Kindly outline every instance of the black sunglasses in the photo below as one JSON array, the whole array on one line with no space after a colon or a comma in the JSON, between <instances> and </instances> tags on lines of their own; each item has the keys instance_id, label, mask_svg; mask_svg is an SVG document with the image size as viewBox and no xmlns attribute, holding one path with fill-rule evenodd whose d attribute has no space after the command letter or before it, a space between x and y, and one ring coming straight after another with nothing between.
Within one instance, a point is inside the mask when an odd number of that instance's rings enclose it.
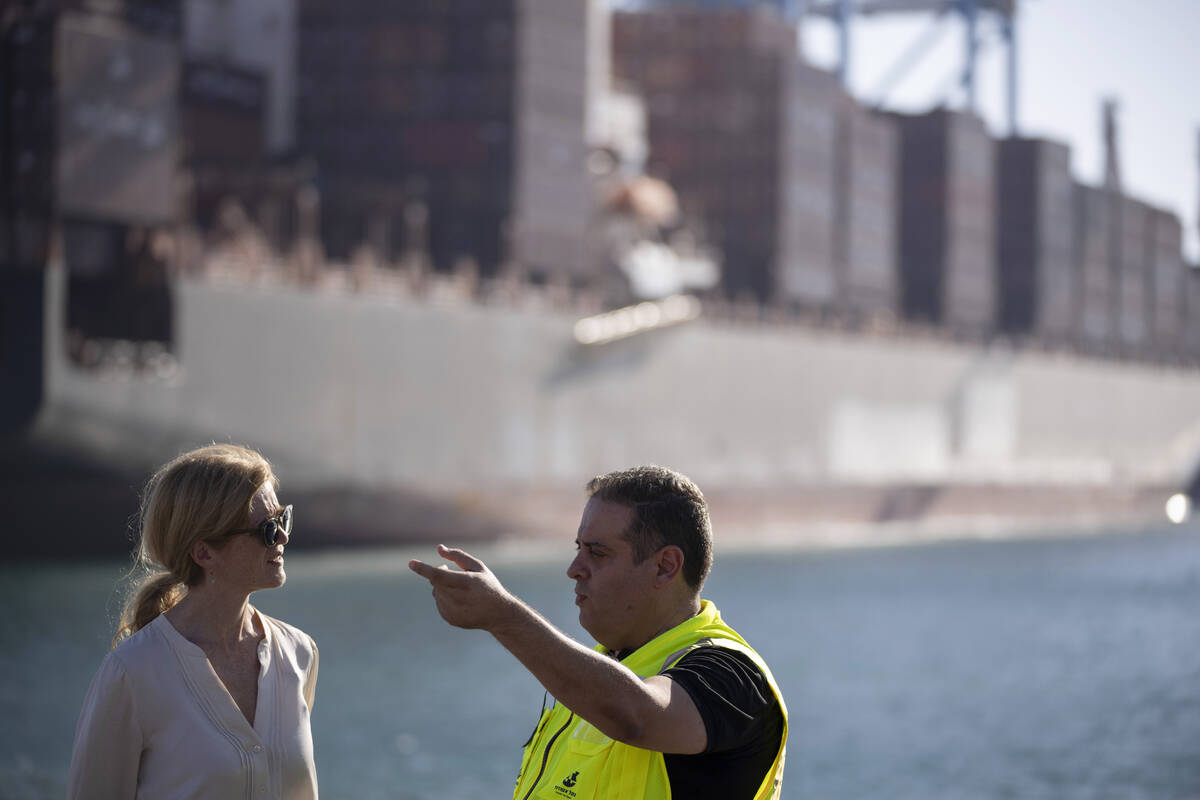
<instances>
[{"instance_id":1,"label":"black sunglasses","mask_svg":"<svg viewBox=\"0 0 1200 800\"><path fill-rule=\"evenodd\" d=\"M249 533L259 533L266 547L273 547L276 543L280 532L289 536L292 530L293 506L289 504L283 508L279 514L265 520L255 527L235 530L223 535L227 537Z\"/></svg>"}]
</instances>

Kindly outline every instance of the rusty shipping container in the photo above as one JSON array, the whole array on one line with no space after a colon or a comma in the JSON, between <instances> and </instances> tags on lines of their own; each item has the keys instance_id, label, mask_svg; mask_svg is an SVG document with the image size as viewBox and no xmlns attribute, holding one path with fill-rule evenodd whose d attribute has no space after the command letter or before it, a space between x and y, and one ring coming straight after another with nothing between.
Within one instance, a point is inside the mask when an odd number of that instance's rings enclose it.
<instances>
[{"instance_id":1,"label":"rusty shipping container","mask_svg":"<svg viewBox=\"0 0 1200 800\"><path fill-rule=\"evenodd\" d=\"M1018 334L1035 334L1049 342L1062 343L1070 341L1074 332L1076 289L1073 224L1073 183L1070 170L1070 150L1067 145L1045 140L1009 138L998 142L997 159L998 261L999 323L1002 330Z\"/></svg>"},{"instance_id":2,"label":"rusty shipping container","mask_svg":"<svg viewBox=\"0 0 1200 800\"><path fill-rule=\"evenodd\" d=\"M958 112L937 109L921 116L893 115L901 133L901 269L902 305L906 316L946 326L957 331L979 334L992 330L995 319L995 283L994 144L980 118Z\"/></svg>"}]
</instances>

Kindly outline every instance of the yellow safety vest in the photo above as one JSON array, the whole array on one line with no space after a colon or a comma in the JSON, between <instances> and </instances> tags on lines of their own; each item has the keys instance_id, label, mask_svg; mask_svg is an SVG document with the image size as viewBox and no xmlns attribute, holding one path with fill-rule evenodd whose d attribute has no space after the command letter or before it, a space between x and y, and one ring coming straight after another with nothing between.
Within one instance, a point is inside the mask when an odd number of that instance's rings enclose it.
<instances>
[{"instance_id":1,"label":"yellow safety vest","mask_svg":"<svg viewBox=\"0 0 1200 800\"><path fill-rule=\"evenodd\" d=\"M536 730L526 746L513 800L671 800L671 791L663 754L612 740L559 702L543 712ZM779 703L783 717L783 729L778 752L772 766L762 780L754 800L777 800L782 780L787 736L787 710L779 689L767 665L739 634L723 622L717 609L710 601L703 600L699 614L648 642L621 662L642 678L661 673L679 661L686 653L700 645L711 644L747 654L762 672ZM599 644L596 651L608 652Z\"/></svg>"}]
</instances>

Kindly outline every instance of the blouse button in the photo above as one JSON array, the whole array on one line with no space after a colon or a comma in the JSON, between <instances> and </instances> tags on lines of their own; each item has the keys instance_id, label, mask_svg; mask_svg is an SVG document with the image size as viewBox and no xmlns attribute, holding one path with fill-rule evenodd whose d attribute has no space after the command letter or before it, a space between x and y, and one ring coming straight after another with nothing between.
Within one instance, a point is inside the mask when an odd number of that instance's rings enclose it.
<instances>
[{"instance_id":1,"label":"blouse button","mask_svg":"<svg viewBox=\"0 0 1200 800\"><path fill-rule=\"evenodd\" d=\"M253 748L253 752L258 753L262 751L263 747L260 745L256 744Z\"/></svg>"}]
</instances>

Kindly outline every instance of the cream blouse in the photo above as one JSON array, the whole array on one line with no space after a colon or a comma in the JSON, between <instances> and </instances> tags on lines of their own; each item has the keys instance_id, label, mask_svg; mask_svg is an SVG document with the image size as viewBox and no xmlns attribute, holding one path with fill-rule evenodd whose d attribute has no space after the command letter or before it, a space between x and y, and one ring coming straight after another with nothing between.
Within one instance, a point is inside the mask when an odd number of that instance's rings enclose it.
<instances>
[{"instance_id":1,"label":"cream blouse","mask_svg":"<svg viewBox=\"0 0 1200 800\"><path fill-rule=\"evenodd\" d=\"M318 668L318 649L307 633L254 610L265 634L258 648L259 672L255 724L251 726L215 673L202 649L183 637L162 614L106 655L85 699L78 724L68 781L68 798L112 798L244 800L316 800L317 786L310 722Z\"/></svg>"}]
</instances>

